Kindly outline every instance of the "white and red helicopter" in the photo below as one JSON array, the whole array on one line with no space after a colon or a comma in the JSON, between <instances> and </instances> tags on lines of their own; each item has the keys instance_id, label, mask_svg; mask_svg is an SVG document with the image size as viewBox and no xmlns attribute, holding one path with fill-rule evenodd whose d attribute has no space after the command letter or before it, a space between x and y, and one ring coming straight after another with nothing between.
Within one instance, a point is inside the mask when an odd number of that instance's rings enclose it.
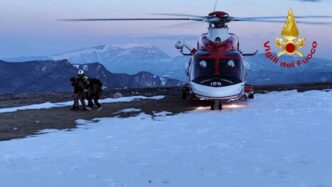
<instances>
[{"instance_id":1,"label":"white and red helicopter","mask_svg":"<svg viewBox=\"0 0 332 187\"><path fill-rule=\"evenodd\" d=\"M190 48L185 41L178 41L175 46L184 55L192 56L190 60L187 64L185 70L188 77L188 82L182 89L182 96L184 99L193 98L192 96L201 100L211 100L211 110L222 110L224 102L239 100L247 100L247 98L254 98L254 90L253 86L246 85L247 69L249 68L248 64L244 61L243 57L255 55L257 52L249 54L242 53L239 47L239 38L234 34L229 32L228 23L241 21L252 22L261 22L284 23L287 16L255 17L231 17L228 13L221 11L215 11L206 16L201 16L182 14L154 14L164 17L156 18L107 18L85 19L66 19L62 21L194 21L209 23L208 32L201 35L196 48ZM308 24L332 24L327 22L298 21L297 23ZM298 16L297 18L331 18L331 16ZM169 16L166 18L163 16Z\"/></svg>"}]
</instances>

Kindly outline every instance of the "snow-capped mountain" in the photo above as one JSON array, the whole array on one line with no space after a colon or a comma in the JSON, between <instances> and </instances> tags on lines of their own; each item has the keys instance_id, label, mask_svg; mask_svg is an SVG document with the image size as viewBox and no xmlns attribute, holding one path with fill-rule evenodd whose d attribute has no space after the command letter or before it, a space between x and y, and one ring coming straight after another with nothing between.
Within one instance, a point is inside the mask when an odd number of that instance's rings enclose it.
<instances>
[{"instance_id":1,"label":"snow-capped mountain","mask_svg":"<svg viewBox=\"0 0 332 187\"><path fill-rule=\"evenodd\" d=\"M130 45L122 46L104 45L94 47L61 54L55 55L48 57L50 59L57 60L68 59L71 63L75 64L90 63L98 62L102 64L110 71L116 73L120 73L135 74L142 71L150 72L157 75L161 76L170 77L181 80L185 80L184 67L185 63L188 61L188 57L171 57L164 52L158 48L150 45Z\"/></svg>"},{"instance_id":2,"label":"snow-capped mountain","mask_svg":"<svg viewBox=\"0 0 332 187\"><path fill-rule=\"evenodd\" d=\"M179 57L171 57L159 49L159 48L147 45L139 46L127 46L119 47L108 45L103 45L97 47L75 51L75 52L52 56L51 59L67 59L72 63L84 63L99 62L102 64L112 72L133 74L142 71L150 72L160 76L164 76L174 78L182 81L186 81L186 76L184 72L184 67L190 57L177 56ZM315 57L306 65L299 68L290 69L286 68L282 68L278 65L276 65L266 59L265 54L259 54L255 56L246 58L251 67L248 78L248 83L253 84L281 84L296 83L319 82L323 82L332 81L332 61ZM296 57L290 57L284 56L280 60L296 61Z\"/></svg>"},{"instance_id":3,"label":"snow-capped mountain","mask_svg":"<svg viewBox=\"0 0 332 187\"><path fill-rule=\"evenodd\" d=\"M158 66L162 65L158 62L161 60L170 58L169 56L159 49L155 47L146 45L146 46L120 47L108 45L100 45L102 46L92 47L94 48L84 49L68 53L56 55L50 57L51 59L56 60L68 59L71 63L76 64L89 63L100 62L112 72L117 73L127 73L131 74L141 72L139 71L144 71L153 70L149 68L152 66Z\"/></svg>"},{"instance_id":4,"label":"snow-capped mountain","mask_svg":"<svg viewBox=\"0 0 332 187\"><path fill-rule=\"evenodd\" d=\"M2 81L0 81L0 93L20 93L43 92L56 92L71 91L72 89L69 81L70 77L75 76L78 69L84 69L88 76L100 79L106 88L132 88L151 87L176 86L181 85L181 82L176 80L158 76L148 72L140 72L134 75L122 74L117 74L109 72L102 64L97 63L74 65L65 60L55 61L50 60L48 61L34 61L19 63L9 63L4 61L0 61L0 74Z\"/></svg>"}]
</instances>

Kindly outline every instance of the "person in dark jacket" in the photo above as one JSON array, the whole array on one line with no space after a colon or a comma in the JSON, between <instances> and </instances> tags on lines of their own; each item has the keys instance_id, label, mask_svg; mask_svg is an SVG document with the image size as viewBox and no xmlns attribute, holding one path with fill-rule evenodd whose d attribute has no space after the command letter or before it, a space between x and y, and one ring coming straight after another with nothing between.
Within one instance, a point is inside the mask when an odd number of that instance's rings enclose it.
<instances>
[{"instance_id":1,"label":"person in dark jacket","mask_svg":"<svg viewBox=\"0 0 332 187\"><path fill-rule=\"evenodd\" d=\"M88 90L87 95L88 103L88 107L92 109L95 104L97 106L97 110L99 111L103 108L102 107L98 100L99 100L102 94L102 89L103 85L101 81L99 80L98 79L85 77L84 79L85 83L87 86Z\"/></svg>"},{"instance_id":2,"label":"person in dark jacket","mask_svg":"<svg viewBox=\"0 0 332 187\"><path fill-rule=\"evenodd\" d=\"M80 101L82 106L82 110L89 110L88 106L87 108L86 105L85 100L87 92L87 88L86 88L84 80L82 76L82 71L84 77L84 73L81 69L78 73L78 77L72 77L70 80L71 83L74 88L73 98L74 100L73 107L70 109L75 111L78 110L79 110L79 101Z\"/></svg>"}]
</instances>

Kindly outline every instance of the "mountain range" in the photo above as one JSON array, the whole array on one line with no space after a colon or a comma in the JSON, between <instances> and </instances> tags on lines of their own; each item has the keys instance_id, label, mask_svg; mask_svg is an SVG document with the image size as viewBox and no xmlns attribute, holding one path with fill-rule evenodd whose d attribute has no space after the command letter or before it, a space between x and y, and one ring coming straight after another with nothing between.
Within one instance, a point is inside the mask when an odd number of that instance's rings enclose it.
<instances>
[{"instance_id":1,"label":"mountain range","mask_svg":"<svg viewBox=\"0 0 332 187\"><path fill-rule=\"evenodd\" d=\"M177 86L182 84L181 82L176 80L157 76L151 73L143 71L133 75L113 73L109 72L102 64L98 63L72 65L68 60L61 60L57 61L51 60L45 61L32 61L16 63L9 63L4 61L0 61L0 76L2 80L0 83L0 94L9 93L20 93L53 92L58 92L71 91L72 87L69 81L70 77L76 76L78 69L83 69L87 76L100 79L106 88L131 88L154 87L162 87Z\"/></svg>"},{"instance_id":2,"label":"mountain range","mask_svg":"<svg viewBox=\"0 0 332 187\"><path fill-rule=\"evenodd\" d=\"M118 73L135 74L142 71L149 72L164 77L168 77L179 80L183 82L187 80L184 71L185 64L188 62L189 58L183 56L171 57L158 48L150 45L134 46L122 46L103 45L94 47L61 54L53 55L46 57L27 57L12 59L6 59L9 61L22 61L35 59L54 60L59 60L68 59L70 63L77 64L82 64L99 62L105 66L111 73ZM253 84L282 84L301 83L324 82L332 81L332 61L327 59L323 59L315 57L306 65L292 69L283 68L273 63L266 59L265 54L258 54L252 57L246 57L245 59L250 66L248 78L248 83ZM280 60L296 61L297 57L284 56Z\"/></svg>"},{"instance_id":3,"label":"mountain range","mask_svg":"<svg viewBox=\"0 0 332 187\"><path fill-rule=\"evenodd\" d=\"M71 52L47 56L36 56L4 59L9 62L18 62L40 60L62 60L66 59L73 64L83 64L99 62L105 66L111 73L118 73L135 74L142 71L149 72L164 77L171 77L180 80L187 80L184 71L185 64L189 59L189 57L177 56L179 57L172 57L167 54L158 48L150 45L136 46L138 45L126 46L100 45L92 48L82 49Z\"/></svg>"},{"instance_id":4,"label":"mountain range","mask_svg":"<svg viewBox=\"0 0 332 187\"><path fill-rule=\"evenodd\" d=\"M306 64L293 68L285 68L280 66L280 64L275 64L267 59L264 54L259 54L252 57L248 57L244 59L250 64L250 69L248 75L248 82L256 85L277 84L283 84L306 83L329 82L332 82L332 61L330 60L315 57ZM296 56L283 56L279 58L279 63L283 61L292 62L297 62L300 58Z\"/></svg>"}]
</instances>

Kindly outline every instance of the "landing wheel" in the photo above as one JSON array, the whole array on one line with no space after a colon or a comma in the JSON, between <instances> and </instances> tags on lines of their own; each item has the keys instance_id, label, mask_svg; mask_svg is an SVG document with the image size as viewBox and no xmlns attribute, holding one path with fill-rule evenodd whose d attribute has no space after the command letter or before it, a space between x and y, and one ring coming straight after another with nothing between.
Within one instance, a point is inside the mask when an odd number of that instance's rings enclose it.
<instances>
[{"instance_id":1,"label":"landing wheel","mask_svg":"<svg viewBox=\"0 0 332 187\"><path fill-rule=\"evenodd\" d=\"M211 103L211 110L222 110L223 109L222 104L222 102L218 100L213 100Z\"/></svg>"},{"instance_id":2,"label":"landing wheel","mask_svg":"<svg viewBox=\"0 0 332 187\"><path fill-rule=\"evenodd\" d=\"M240 101L247 101L248 100L248 96L245 94L241 96L243 97L240 98Z\"/></svg>"},{"instance_id":3,"label":"landing wheel","mask_svg":"<svg viewBox=\"0 0 332 187\"><path fill-rule=\"evenodd\" d=\"M251 85L245 85L245 93L246 93L248 98L250 99L254 99L254 87Z\"/></svg>"}]
</instances>

